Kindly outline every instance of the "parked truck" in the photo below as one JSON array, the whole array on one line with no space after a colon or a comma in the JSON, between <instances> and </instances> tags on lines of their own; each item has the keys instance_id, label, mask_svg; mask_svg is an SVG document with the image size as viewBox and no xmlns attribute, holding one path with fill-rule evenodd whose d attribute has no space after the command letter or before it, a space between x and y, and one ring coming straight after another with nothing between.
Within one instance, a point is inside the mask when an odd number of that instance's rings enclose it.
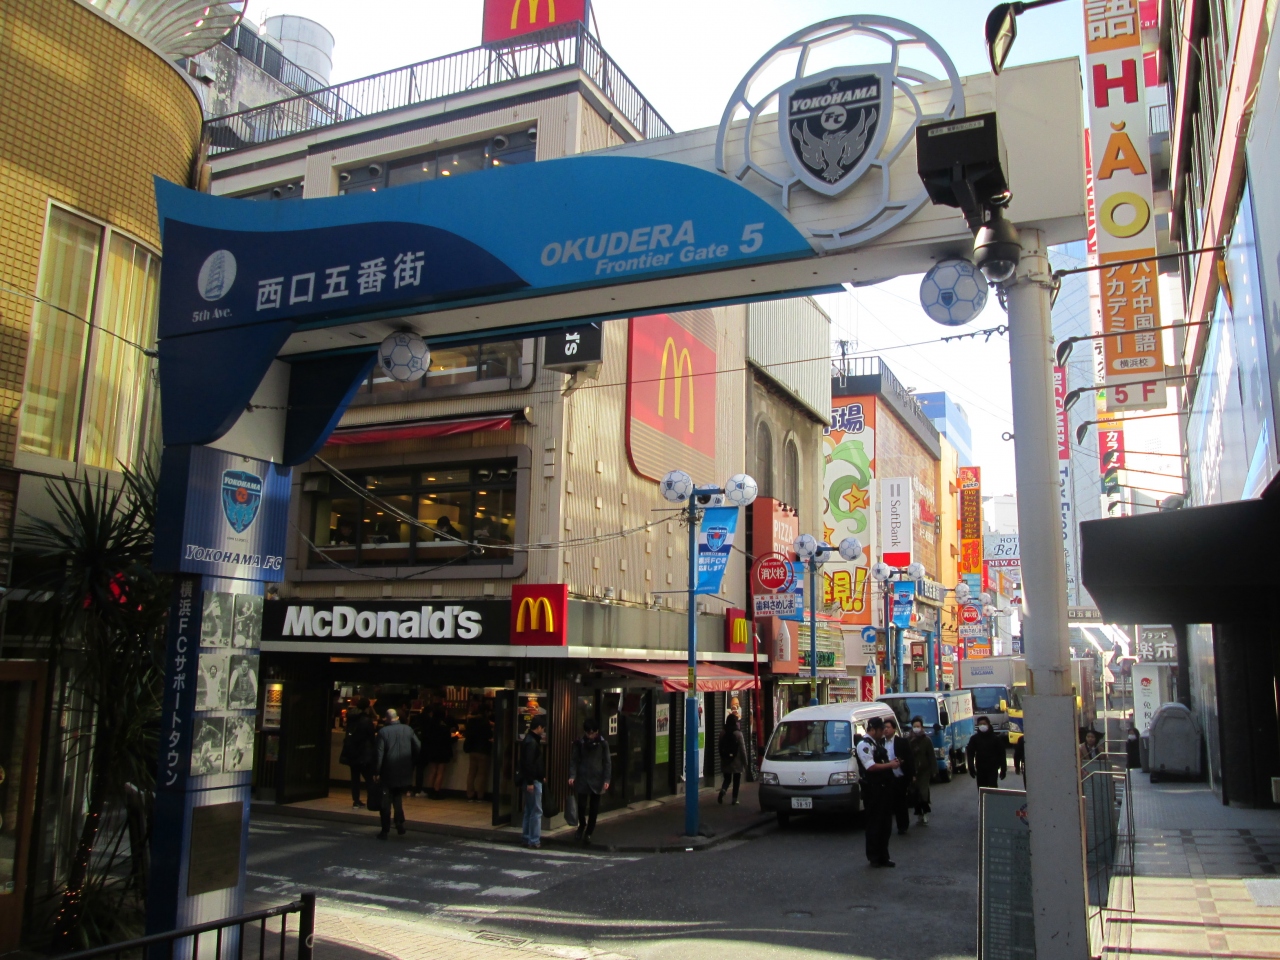
<instances>
[{"instance_id":1,"label":"parked truck","mask_svg":"<svg viewBox=\"0 0 1280 960\"><path fill-rule=\"evenodd\" d=\"M990 719L996 732L1006 734L1011 745L1021 739L1023 731L1023 716L1022 697L1027 691L1027 669L1024 657L1005 656L961 660L959 664L961 688L971 692L974 716L985 715Z\"/></svg>"}]
</instances>

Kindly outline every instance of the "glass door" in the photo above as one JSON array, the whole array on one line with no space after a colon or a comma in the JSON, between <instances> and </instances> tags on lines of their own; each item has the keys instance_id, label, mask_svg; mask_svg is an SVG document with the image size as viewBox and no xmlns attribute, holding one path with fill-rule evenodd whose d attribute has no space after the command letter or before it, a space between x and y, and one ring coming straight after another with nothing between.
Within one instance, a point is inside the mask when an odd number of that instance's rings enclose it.
<instances>
[{"instance_id":1,"label":"glass door","mask_svg":"<svg viewBox=\"0 0 1280 960\"><path fill-rule=\"evenodd\" d=\"M515 786L514 777L516 758L516 727L515 690L499 690L494 695L493 760L491 768L492 822L495 826L511 823L513 817Z\"/></svg>"}]
</instances>

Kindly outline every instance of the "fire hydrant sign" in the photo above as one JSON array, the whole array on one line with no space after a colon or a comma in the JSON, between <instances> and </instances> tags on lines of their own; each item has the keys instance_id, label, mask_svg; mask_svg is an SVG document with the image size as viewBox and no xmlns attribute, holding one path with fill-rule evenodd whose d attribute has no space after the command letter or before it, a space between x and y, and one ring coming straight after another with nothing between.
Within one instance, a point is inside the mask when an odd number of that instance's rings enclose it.
<instances>
[{"instance_id":1,"label":"fire hydrant sign","mask_svg":"<svg viewBox=\"0 0 1280 960\"><path fill-rule=\"evenodd\" d=\"M1101 264L1156 255L1155 219L1138 3L1107 0L1085 0L1086 80L1090 122L1098 257ZM1154 379L1164 376L1163 334L1145 331L1161 326L1156 262L1152 261L1103 269L1099 276L1102 333L1123 333L1102 340L1105 362L1106 406L1109 411L1165 408L1167 393L1164 384L1143 382L1144 375Z\"/></svg>"}]
</instances>

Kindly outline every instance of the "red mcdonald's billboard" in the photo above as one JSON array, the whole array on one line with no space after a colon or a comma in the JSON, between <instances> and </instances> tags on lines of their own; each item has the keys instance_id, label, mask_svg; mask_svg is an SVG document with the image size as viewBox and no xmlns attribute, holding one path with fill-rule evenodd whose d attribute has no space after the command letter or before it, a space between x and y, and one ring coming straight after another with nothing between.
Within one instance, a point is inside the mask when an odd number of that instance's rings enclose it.
<instances>
[{"instance_id":1,"label":"red mcdonald's billboard","mask_svg":"<svg viewBox=\"0 0 1280 960\"><path fill-rule=\"evenodd\" d=\"M568 586L564 584L519 584L512 587L510 641L514 645L565 646L567 642Z\"/></svg>"},{"instance_id":2,"label":"red mcdonald's billboard","mask_svg":"<svg viewBox=\"0 0 1280 960\"><path fill-rule=\"evenodd\" d=\"M627 395L627 450L635 473L656 481L668 471L678 467L703 484L719 478L715 477L716 407L716 325L711 310L696 310L682 313L633 318L629 321Z\"/></svg>"},{"instance_id":3,"label":"red mcdonald's billboard","mask_svg":"<svg viewBox=\"0 0 1280 960\"><path fill-rule=\"evenodd\" d=\"M588 0L485 0L484 5L482 39L484 45L500 44L520 36L556 26L587 21Z\"/></svg>"}]
</instances>

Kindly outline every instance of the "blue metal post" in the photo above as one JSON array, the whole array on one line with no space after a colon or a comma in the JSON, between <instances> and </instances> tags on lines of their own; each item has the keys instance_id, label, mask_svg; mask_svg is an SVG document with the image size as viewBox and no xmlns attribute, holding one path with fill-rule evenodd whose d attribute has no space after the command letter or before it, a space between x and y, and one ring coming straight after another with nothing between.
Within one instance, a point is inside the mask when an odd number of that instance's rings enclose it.
<instances>
[{"instance_id":1,"label":"blue metal post","mask_svg":"<svg viewBox=\"0 0 1280 960\"><path fill-rule=\"evenodd\" d=\"M897 692L906 692L904 656L903 628L900 627L896 629L896 642L895 647L896 651L897 677Z\"/></svg>"},{"instance_id":2,"label":"blue metal post","mask_svg":"<svg viewBox=\"0 0 1280 960\"><path fill-rule=\"evenodd\" d=\"M688 547L689 557L688 580L688 689L686 701L685 736L685 769L686 789L685 812L685 835L692 837L697 836L699 829L699 789L700 785L698 696L696 684L697 588L697 534L698 516L696 505L697 488L695 486L687 510L689 533Z\"/></svg>"},{"instance_id":3,"label":"blue metal post","mask_svg":"<svg viewBox=\"0 0 1280 960\"><path fill-rule=\"evenodd\" d=\"M937 631L932 631L926 634L927 678L927 689L934 692L937 688L935 660Z\"/></svg>"},{"instance_id":4,"label":"blue metal post","mask_svg":"<svg viewBox=\"0 0 1280 960\"><path fill-rule=\"evenodd\" d=\"M816 573L817 567L816 558L812 558L808 561L809 569L809 608L810 648L809 655L812 690L810 705L815 706L819 704L818 691L817 656L816 635Z\"/></svg>"}]
</instances>

